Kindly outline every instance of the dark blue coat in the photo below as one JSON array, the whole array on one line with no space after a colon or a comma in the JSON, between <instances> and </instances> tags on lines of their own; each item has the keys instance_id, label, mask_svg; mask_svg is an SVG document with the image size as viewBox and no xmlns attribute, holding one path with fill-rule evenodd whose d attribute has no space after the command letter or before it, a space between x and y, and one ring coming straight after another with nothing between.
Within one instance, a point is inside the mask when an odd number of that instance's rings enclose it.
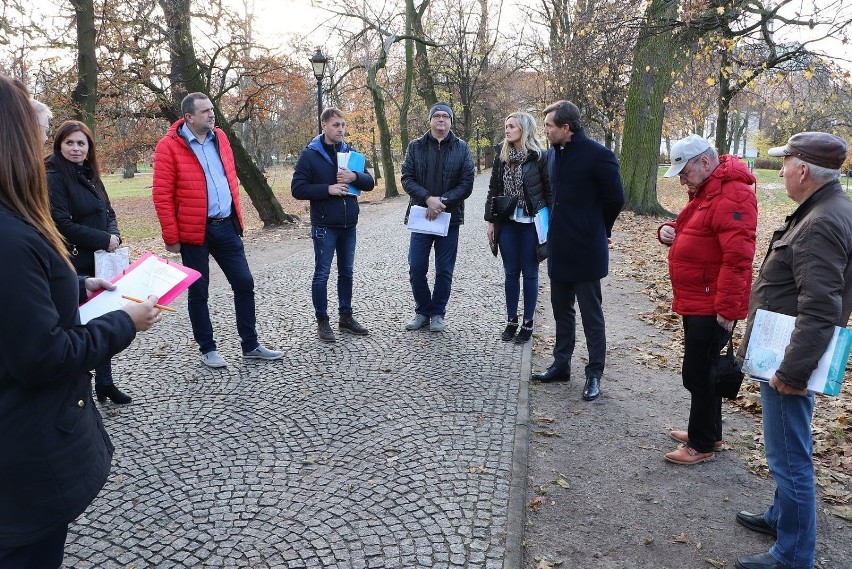
<instances>
[{"instance_id":1,"label":"dark blue coat","mask_svg":"<svg viewBox=\"0 0 852 569\"><path fill-rule=\"evenodd\" d=\"M345 228L357 225L359 210L357 195L335 196L329 195L328 187L337 183L337 169L336 157L330 157L323 147L321 140L322 135L318 135L302 150L296 164L291 185L292 194L296 199L310 200L310 210L311 224L315 226ZM359 177L351 184L362 191L371 191L375 185L374 179L367 171L354 173ZM343 141L337 151L345 152L354 150Z\"/></svg>"},{"instance_id":2,"label":"dark blue coat","mask_svg":"<svg viewBox=\"0 0 852 569\"><path fill-rule=\"evenodd\" d=\"M35 542L66 526L83 512L102 488L109 472L113 448L93 401L89 370L129 345L135 336L135 327L129 314L115 310L84 325L79 324L78 305L85 292L76 274L29 224L4 206L0 206L0 280L4 288L4 297L0 307L0 548L17 547Z\"/></svg>"},{"instance_id":3,"label":"dark blue coat","mask_svg":"<svg viewBox=\"0 0 852 569\"><path fill-rule=\"evenodd\" d=\"M615 221L625 201L618 162L612 151L587 137L582 128L571 135L570 141L563 146L551 148L548 155L549 175L553 196L548 237L548 275L553 280L575 282L588 281L602 278L608 274L608 239Z\"/></svg>"}]
</instances>

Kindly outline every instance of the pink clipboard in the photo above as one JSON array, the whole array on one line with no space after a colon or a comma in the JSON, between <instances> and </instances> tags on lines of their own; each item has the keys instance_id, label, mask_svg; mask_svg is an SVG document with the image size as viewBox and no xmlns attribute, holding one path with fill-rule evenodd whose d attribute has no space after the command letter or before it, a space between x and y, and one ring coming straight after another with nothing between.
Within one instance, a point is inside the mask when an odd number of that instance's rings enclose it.
<instances>
[{"instance_id":1,"label":"pink clipboard","mask_svg":"<svg viewBox=\"0 0 852 569\"><path fill-rule=\"evenodd\" d=\"M151 294L161 293L157 302L163 305L168 305L193 283L201 277L201 273L195 270L162 258L148 252L141 256L111 281L119 288L113 291L100 290L87 299L80 307L80 320L84 324L90 320L113 310L118 310L127 303L122 294L145 300ZM146 283L130 279L122 285L121 280L134 272L141 264L146 263L157 262L168 266L168 270L163 271L161 275L155 278L156 270L149 274L152 267L148 266L135 276L142 278L149 277L155 280ZM182 274L183 278L172 284ZM155 290L148 288L152 286Z\"/></svg>"},{"instance_id":2,"label":"pink clipboard","mask_svg":"<svg viewBox=\"0 0 852 569\"><path fill-rule=\"evenodd\" d=\"M131 272L145 261L152 257L157 261L166 264L175 269L185 274L187 276L166 292L159 298L158 303L162 305L168 305L193 283L198 280L201 276L200 272L182 265L157 256L150 252L146 252L135 261L122 271L122 273L111 280L112 283L117 283L127 274ZM85 304L90 302L105 290L100 290L87 299Z\"/></svg>"}]
</instances>

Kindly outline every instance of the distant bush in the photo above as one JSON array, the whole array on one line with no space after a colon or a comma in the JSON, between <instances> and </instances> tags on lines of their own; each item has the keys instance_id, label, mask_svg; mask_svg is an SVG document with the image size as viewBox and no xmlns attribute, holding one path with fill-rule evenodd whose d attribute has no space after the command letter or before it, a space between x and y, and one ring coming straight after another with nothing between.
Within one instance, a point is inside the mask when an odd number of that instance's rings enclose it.
<instances>
[{"instance_id":1,"label":"distant bush","mask_svg":"<svg viewBox=\"0 0 852 569\"><path fill-rule=\"evenodd\" d=\"M754 169L759 169L780 170L783 163L783 159L773 158L757 158L754 162Z\"/></svg>"}]
</instances>

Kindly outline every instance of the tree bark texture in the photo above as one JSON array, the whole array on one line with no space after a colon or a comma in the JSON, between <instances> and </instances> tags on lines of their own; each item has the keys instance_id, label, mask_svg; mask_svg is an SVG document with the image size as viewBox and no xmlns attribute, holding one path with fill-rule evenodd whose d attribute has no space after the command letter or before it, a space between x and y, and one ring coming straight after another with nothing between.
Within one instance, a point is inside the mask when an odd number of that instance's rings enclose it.
<instances>
[{"instance_id":1,"label":"tree bark texture","mask_svg":"<svg viewBox=\"0 0 852 569\"><path fill-rule=\"evenodd\" d=\"M94 7L93 0L70 0L76 15L78 79L71 96L76 119L85 123L94 134L95 128L95 117L98 94L98 73L96 55L96 33Z\"/></svg>"},{"instance_id":2,"label":"tree bark texture","mask_svg":"<svg viewBox=\"0 0 852 569\"><path fill-rule=\"evenodd\" d=\"M664 100L674 81L673 74L683 56L683 49L675 39L672 29L663 22L674 21L677 16L677 3L670 0L652 0L646 11L645 24L637 40L627 96L621 169L626 196L625 208L640 214L658 215L668 213L657 201L656 186L660 145L665 107Z\"/></svg>"}]
</instances>

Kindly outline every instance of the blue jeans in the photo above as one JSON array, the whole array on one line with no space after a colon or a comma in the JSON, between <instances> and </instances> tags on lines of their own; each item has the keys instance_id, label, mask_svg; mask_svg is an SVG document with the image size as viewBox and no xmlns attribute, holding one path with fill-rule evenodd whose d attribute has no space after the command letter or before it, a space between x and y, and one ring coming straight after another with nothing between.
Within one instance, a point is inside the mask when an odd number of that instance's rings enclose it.
<instances>
[{"instance_id":1,"label":"blue jeans","mask_svg":"<svg viewBox=\"0 0 852 569\"><path fill-rule=\"evenodd\" d=\"M108 359L94 368L94 375L95 385L103 387L113 384L113 380L111 363L111 359Z\"/></svg>"},{"instance_id":2,"label":"blue jeans","mask_svg":"<svg viewBox=\"0 0 852 569\"><path fill-rule=\"evenodd\" d=\"M816 500L812 449L811 420L814 407L814 395L810 392L807 397L792 395L783 395L766 383L761 383L761 396L765 451L771 475L776 484L774 502L764 515L765 521L777 530L777 539L769 553L779 561L795 569L810 569L814 565L816 541Z\"/></svg>"},{"instance_id":3,"label":"blue jeans","mask_svg":"<svg viewBox=\"0 0 852 569\"><path fill-rule=\"evenodd\" d=\"M427 316L445 315L447 303L450 295L454 268L457 256L459 233L459 225L450 225L447 237L412 232L410 238L409 257L409 276L415 303L415 312ZM427 276L430 254L433 247L435 251L435 278L434 291L430 291Z\"/></svg>"},{"instance_id":4,"label":"blue jeans","mask_svg":"<svg viewBox=\"0 0 852 569\"><path fill-rule=\"evenodd\" d=\"M195 339L202 354L207 353L216 349L208 306L209 272L209 257L212 256L222 270L233 290L236 321L243 351L251 351L258 347L255 310L254 281L246 259L243 242L235 227L237 220L232 218L217 224L207 224L205 240L202 245L181 244L181 255L183 264L200 272L202 276L188 288L188 311Z\"/></svg>"},{"instance_id":5,"label":"blue jeans","mask_svg":"<svg viewBox=\"0 0 852 569\"><path fill-rule=\"evenodd\" d=\"M328 318L327 286L333 257L337 252L337 285L339 314L352 313L353 272L356 243L356 227L340 228L312 226L311 231L315 256L315 267L312 283L312 300L317 318Z\"/></svg>"},{"instance_id":6,"label":"blue jeans","mask_svg":"<svg viewBox=\"0 0 852 569\"><path fill-rule=\"evenodd\" d=\"M538 272L539 266L536 249L538 242L537 232L533 223L520 223L513 221L507 221L501 225L498 244L503 262L505 277L504 283L507 312L508 317L513 318L517 316L520 293L520 277L523 273L524 306L523 315L523 321L533 320L537 301L538 287Z\"/></svg>"},{"instance_id":7,"label":"blue jeans","mask_svg":"<svg viewBox=\"0 0 852 569\"><path fill-rule=\"evenodd\" d=\"M576 300L580 310L589 357L585 370L586 377L595 376L600 377L604 370L606 351L606 339L600 280L575 282L551 280L551 299L556 328L556 339L553 351L554 359L553 366L563 370L570 370L576 338L576 314L574 306Z\"/></svg>"}]
</instances>

